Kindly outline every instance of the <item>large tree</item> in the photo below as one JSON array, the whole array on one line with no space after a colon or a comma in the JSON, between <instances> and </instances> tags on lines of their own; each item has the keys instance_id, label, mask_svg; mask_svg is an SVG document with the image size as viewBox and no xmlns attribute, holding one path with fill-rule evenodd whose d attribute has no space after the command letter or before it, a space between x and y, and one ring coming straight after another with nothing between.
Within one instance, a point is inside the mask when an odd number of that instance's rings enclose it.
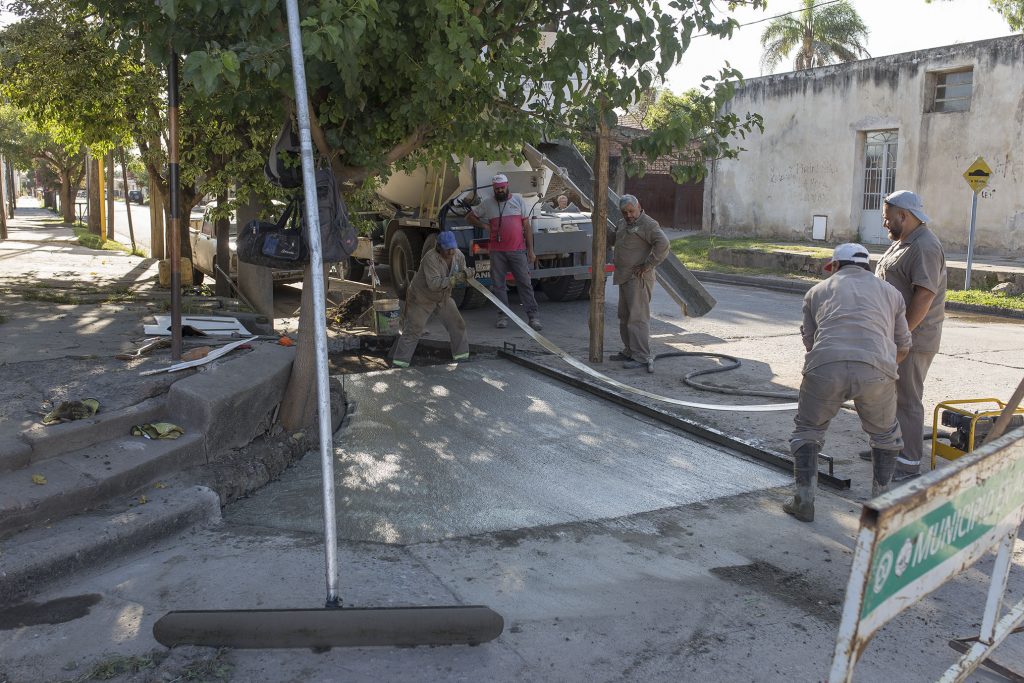
<instances>
[{"instance_id":1,"label":"large tree","mask_svg":"<svg viewBox=\"0 0 1024 683\"><path fill-rule=\"evenodd\" d=\"M566 133L594 131L599 117L609 118L633 102L637 94L662 81L670 68L680 62L693 36L704 33L728 38L738 22L718 12L713 0L394 0L322 0L302 4L302 33L314 138L321 160L332 165L341 180L352 188L368 177L398 166L462 156L496 159L517 156L523 142ZM283 3L273 0L226 3L215 0L65 0L104 25L115 27L122 37L140 40L152 64L167 64L170 44L185 58L183 76L198 97L220 98L215 111L222 121L235 122L242 114L276 108L281 119L294 104ZM304 348L311 335L303 334L289 392L289 426L297 426L312 416L313 383ZM710 130L707 147L716 157L736 154L729 138L761 123L756 117L729 115ZM681 116L659 131L639 153L656 154L666 147L689 145L695 127ZM710 86L702 96L711 101L727 99L730 86ZM764 0L750 0L739 4L763 8ZM695 158L693 171L699 174L705 160ZM35 0L29 4L44 7L48 0ZM727 69L718 78L736 76Z\"/></svg>"},{"instance_id":2,"label":"large tree","mask_svg":"<svg viewBox=\"0 0 1024 683\"><path fill-rule=\"evenodd\" d=\"M75 219L75 196L85 174L84 154L81 145L72 141L61 144L47 131L36 126L25 113L10 105L0 105L0 154L7 158L14 168L28 170L40 164L48 170L53 179L59 185L58 192L61 202L64 223L73 223Z\"/></svg>"},{"instance_id":3,"label":"large tree","mask_svg":"<svg viewBox=\"0 0 1024 683\"><path fill-rule=\"evenodd\" d=\"M822 66L830 63L852 61L869 56L865 46L868 38L869 30L850 2L843 0L818 8L816 0L803 0L803 9L797 14L786 15L773 19L764 30L761 37L763 52L761 63L763 71L770 73L785 59L795 51L794 70L801 70Z\"/></svg>"},{"instance_id":4,"label":"large tree","mask_svg":"<svg viewBox=\"0 0 1024 683\"><path fill-rule=\"evenodd\" d=\"M98 156L119 146L137 146L149 179L168 212L169 189L166 90L166 64L147 58L148 38L133 24L110 20L98 14L92 5L71 0L29 0L10 4L21 16L21 20L0 32L0 90L21 107L41 127L53 131L57 139L67 144L77 139ZM180 214L185 217L205 194L217 194L240 183L239 201L245 201L251 189L268 196L272 191L262 177L262 151L270 144L283 108L274 98L260 98L232 89L227 96L218 91L200 93L190 81L181 84L180 127ZM190 244L184 221L179 235L182 256L190 257ZM222 105L225 101L231 105L226 112Z\"/></svg>"}]
</instances>

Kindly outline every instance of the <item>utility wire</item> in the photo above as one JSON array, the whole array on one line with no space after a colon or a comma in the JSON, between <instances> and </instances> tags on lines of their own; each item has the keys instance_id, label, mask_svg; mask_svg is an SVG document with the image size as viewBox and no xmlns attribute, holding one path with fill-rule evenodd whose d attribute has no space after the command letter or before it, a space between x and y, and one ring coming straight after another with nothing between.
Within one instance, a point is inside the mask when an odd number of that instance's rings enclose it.
<instances>
[{"instance_id":1,"label":"utility wire","mask_svg":"<svg viewBox=\"0 0 1024 683\"><path fill-rule=\"evenodd\" d=\"M747 22L742 24L738 24L737 28L753 25L803 12L809 8L803 7L798 9L776 15ZM815 9L840 2L843 0L825 0L811 6L810 9ZM706 33L701 33L693 36L691 38L706 37L714 34Z\"/></svg>"}]
</instances>

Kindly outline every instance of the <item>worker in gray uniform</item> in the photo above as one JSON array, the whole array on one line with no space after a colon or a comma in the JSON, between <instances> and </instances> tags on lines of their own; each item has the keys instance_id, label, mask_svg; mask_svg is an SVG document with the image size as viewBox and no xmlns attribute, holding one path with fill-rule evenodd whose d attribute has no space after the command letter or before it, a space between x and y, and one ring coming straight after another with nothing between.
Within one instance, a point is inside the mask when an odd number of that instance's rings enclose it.
<instances>
[{"instance_id":1,"label":"worker in gray uniform","mask_svg":"<svg viewBox=\"0 0 1024 683\"><path fill-rule=\"evenodd\" d=\"M896 385L898 364L910 352L911 342L903 299L898 290L871 273L868 250L861 245L848 243L837 246L826 270L831 277L811 288L804 297L801 333L806 351L795 428L790 439L796 485L794 498L782 508L805 523L813 521L818 458L828 426L845 402L852 400L872 448L873 472L872 496L888 491L898 454L903 446L900 425L897 421Z\"/></svg>"},{"instance_id":2,"label":"worker in gray uniform","mask_svg":"<svg viewBox=\"0 0 1024 683\"><path fill-rule=\"evenodd\" d=\"M913 347L909 355L900 363L897 390L898 405L897 416L905 438L903 451L898 458L893 480L899 482L919 476L923 450L922 430L924 426L923 385L931 364L939 348L944 317L944 305L947 282L947 273L942 245L928 225L930 218L924 213L922 200L913 191L895 191L883 200L883 223L893 243L877 263L876 274L899 291L905 300L907 323L913 338Z\"/></svg>"},{"instance_id":3,"label":"worker in gray uniform","mask_svg":"<svg viewBox=\"0 0 1024 683\"><path fill-rule=\"evenodd\" d=\"M469 348L465 323L451 295L456 283L473 275L466 264L464 255L457 247L456 238L450 229L439 233L435 247L424 254L419 268L407 289L401 336L397 340L391 364L396 367L408 368L421 335L432 317L437 315L449 334L452 353L454 361L469 359Z\"/></svg>"},{"instance_id":4,"label":"worker in gray uniform","mask_svg":"<svg viewBox=\"0 0 1024 683\"><path fill-rule=\"evenodd\" d=\"M621 339L624 347L622 351L611 356L610 360L621 360L626 369L645 367L649 373L654 373L654 357L650 350L649 329L650 307L655 281L655 269L669 254L669 241L657 222L643 211L639 201L634 195L622 195L619 202L622 218L608 235L609 246L613 246L614 284L619 286L618 315Z\"/></svg>"}]
</instances>

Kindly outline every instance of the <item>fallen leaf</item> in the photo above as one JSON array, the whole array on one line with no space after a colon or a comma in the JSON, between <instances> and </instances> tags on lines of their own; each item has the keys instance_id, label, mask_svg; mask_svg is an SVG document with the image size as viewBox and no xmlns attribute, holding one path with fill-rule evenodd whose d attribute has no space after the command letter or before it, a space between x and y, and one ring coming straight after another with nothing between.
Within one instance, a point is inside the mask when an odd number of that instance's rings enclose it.
<instances>
[{"instance_id":1,"label":"fallen leaf","mask_svg":"<svg viewBox=\"0 0 1024 683\"><path fill-rule=\"evenodd\" d=\"M154 484L154 488L159 489L163 489L167 488L167 484L163 482L158 482Z\"/></svg>"},{"instance_id":2,"label":"fallen leaf","mask_svg":"<svg viewBox=\"0 0 1024 683\"><path fill-rule=\"evenodd\" d=\"M34 474L30 477L32 482L37 485L43 485L47 483L46 479L43 475L39 474Z\"/></svg>"},{"instance_id":3,"label":"fallen leaf","mask_svg":"<svg viewBox=\"0 0 1024 683\"><path fill-rule=\"evenodd\" d=\"M294 346L295 342L287 336L282 336L279 340L279 344L287 347Z\"/></svg>"},{"instance_id":4,"label":"fallen leaf","mask_svg":"<svg viewBox=\"0 0 1024 683\"><path fill-rule=\"evenodd\" d=\"M149 501L145 495L140 495L138 498L138 503L141 504L145 504Z\"/></svg>"}]
</instances>

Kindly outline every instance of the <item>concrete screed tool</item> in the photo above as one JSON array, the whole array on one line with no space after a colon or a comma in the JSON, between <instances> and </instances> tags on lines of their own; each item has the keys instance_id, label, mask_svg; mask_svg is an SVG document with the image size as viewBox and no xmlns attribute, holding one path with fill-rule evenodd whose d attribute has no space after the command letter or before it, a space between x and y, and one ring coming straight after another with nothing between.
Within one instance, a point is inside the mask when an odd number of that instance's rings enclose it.
<instances>
[{"instance_id":1,"label":"concrete screed tool","mask_svg":"<svg viewBox=\"0 0 1024 683\"><path fill-rule=\"evenodd\" d=\"M297 0L287 0L286 5L300 139L303 183L314 308L315 342L323 496L327 590L326 608L317 609L173 611L158 620L153 629L156 640L168 647L185 644L242 648L307 648L324 649L338 646L479 644L496 638L503 630L503 618L486 606L405 607L391 608L342 608L338 589L337 550L334 495L333 456L326 350L326 319L319 225L305 78L301 48Z\"/></svg>"}]
</instances>

